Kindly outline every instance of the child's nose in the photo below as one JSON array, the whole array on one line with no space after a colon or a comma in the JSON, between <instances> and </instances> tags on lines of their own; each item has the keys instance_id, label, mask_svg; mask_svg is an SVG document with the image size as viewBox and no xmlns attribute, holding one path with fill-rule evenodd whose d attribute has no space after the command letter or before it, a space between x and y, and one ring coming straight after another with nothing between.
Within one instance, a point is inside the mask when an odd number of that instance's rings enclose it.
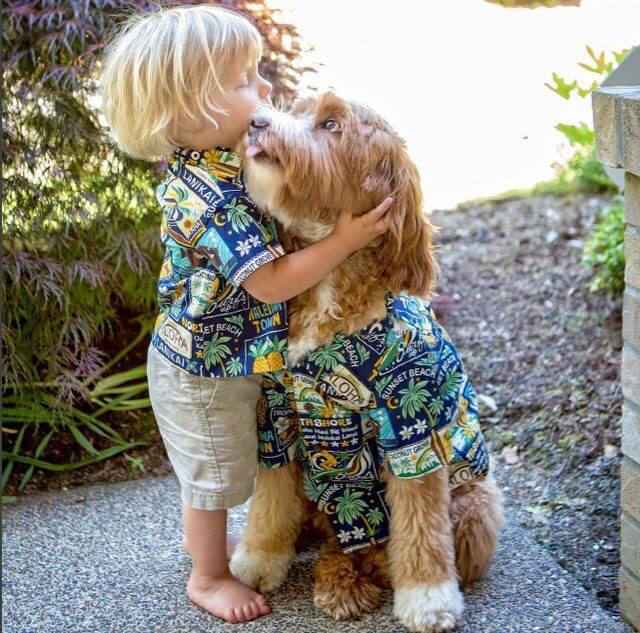
<instances>
[{"instance_id":1,"label":"child's nose","mask_svg":"<svg viewBox=\"0 0 640 633\"><path fill-rule=\"evenodd\" d=\"M257 129L268 127L270 122L265 116L259 115L254 115L250 121L250 128Z\"/></svg>"}]
</instances>

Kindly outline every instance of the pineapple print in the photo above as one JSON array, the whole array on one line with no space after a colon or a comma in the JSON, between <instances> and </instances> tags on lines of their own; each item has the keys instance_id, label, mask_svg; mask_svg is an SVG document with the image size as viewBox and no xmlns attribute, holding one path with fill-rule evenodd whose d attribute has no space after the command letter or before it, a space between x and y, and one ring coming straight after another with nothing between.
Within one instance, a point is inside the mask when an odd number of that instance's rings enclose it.
<instances>
[{"instance_id":1,"label":"pineapple print","mask_svg":"<svg viewBox=\"0 0 640 633\"><path fill-rule=\"evenodd\" d=\"M252 344L249 349L249 355L254 359L252 373L262 373L270 371L269 361L267 356L269 345L269 341L263 341L261 342Z\"/></svg>"},{"instance_id":2,"label":"pineapple print","mask_svg":"<svg viewBox=\"0 0 640 633\"><path fill-rule=\"evenodd\" d=\"M284 369L284 359L283 354L285 343L285 339L281 339L269 340L268 339L259 343L255 343L250 346L249 351L250 356L254 358L253 369L253 373L260 373L278 371Z\"/></svg>"},{"instance_id":3,"label":"pineapple print","mask_svg":"<svg viewBox=\"0 0 640 633\"><path fill-rule=\"evenodd\" d=\"M276 371L284 369L284 357L283 355L285 343L285 339L277 339L272 341L272 348L267 355L270 371Z\"/></svg>"}]
</instances>

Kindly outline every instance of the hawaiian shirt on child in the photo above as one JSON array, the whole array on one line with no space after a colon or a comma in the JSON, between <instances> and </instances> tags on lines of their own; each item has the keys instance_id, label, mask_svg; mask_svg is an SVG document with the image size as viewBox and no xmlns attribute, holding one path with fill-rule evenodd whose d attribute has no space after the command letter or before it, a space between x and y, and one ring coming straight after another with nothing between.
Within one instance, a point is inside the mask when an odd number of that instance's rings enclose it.
<instances>
[{"instance_id":1,"label":"hawaiian shirt on child","mask_svg":"<svg viewBox=\"0 0 640 633\"><path fill-rule=\"evenodd\" d=\"M165 251L158 283L159 311L152 334L152 344L174 364L191 373L204 376L237 376L283 369L286 355L287 316L285 303L269 305L257 301L240 286L243 280L261 266L284 254L272 219L258 211L247 196L240 171L240 156L228 149L217 147L203 151L179 149L168 160L169 176L155 191L163 210L161 236Z\"/></svg>"},{"instance_id":2,"label":"hawaiian shirt on child","mask_svg":"<svg viewBox=\"0 0 640 633\"><path fill-rule=\"evenodd\" d=\"M258 408L259 449L261 465L277 469L295 458L302 464L304 492L328 517L343 550L350 551L389 539L389 515L384 496L385 489L379 478L380 467L384 466L398 478L421 477L446 465L451 488L486 474L489 468L488 452L479 426L476 397L461 360L446 332L436 320L429 303L405 295L387 296L387 317L349 336L337 334L331 344L314 351L303 361L287 370L267 375L263 382L263 396Z\"/></svg>"}]
</instances>

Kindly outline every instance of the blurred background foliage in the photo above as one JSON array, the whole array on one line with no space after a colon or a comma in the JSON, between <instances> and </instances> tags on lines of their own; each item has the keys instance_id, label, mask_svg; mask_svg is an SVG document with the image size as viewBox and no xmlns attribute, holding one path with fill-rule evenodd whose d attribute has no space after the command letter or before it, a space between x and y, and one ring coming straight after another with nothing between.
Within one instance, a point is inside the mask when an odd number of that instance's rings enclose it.
<instances>
[{"instance_id":1,"label":"blurred background foliage","mask_svg":"<svg viewBox=\"0 0 640 633\"><path fill-rule=\"evenodd\" d=\"M77 468L135 447L119 430L138 411L148 411L144 357L155 310L157 275L162 257L155 189L162 166L130 159L114 149L98 109L97 85L101 52L110 33L133 12L151 11L159 4L145 0L8 0L3 7L4 104L2 157L4 169L3 349L3 492L17 463L21 476L18 488L22 491L36 467L52 471ZM296 63L303 46L294 26L280 22L263 1L230 0L217 3L237 10L251 20L263 35L264 53L260 72L274 84L274 96L289 101L304 69ZM47 455L69 452L52 448L70 439L81 449L80 458L61 464L47 461ZM169 1L161 5L195 4L203 0Z\"/></svg>"},{"instance_id":2,"label":"blurred background foliage","mask_svg":"<svg viewBox=\"0 0 640 633\"><path fill-rule=\"evenodd\" d=\"M585 123L576 124L559 123L555 128L561 133L572 149L573 153L566 164L555 164L556 176L554 180L534 186L529 193L533 195L548 193L563 195L570 193L582 193L617 192L617 185L609 179L602 165L595 157L595 136L592 127ZM599 77L586 86L579 85L577 80L566 80L554 72L552 76L552 83L545 83L546 87L562 98L568 100L574 97L583 99L588 97L598 86L623 60L629 52L628 49L608 55L603 52L596 54L591 47L586 46L587 60L583 62L578 62L578 66Z\"/></svg>"},{"instance_id":3,"label":"blurred background foliage","mask_svg":"<svg viewBox=\"0 0 640 633\"><path fill-rule=\"evenodd\" d=\"M535 185L528 193L532 195L551 193L556 195L601 193L613 195L612 204L604 207L592 227L584 248L583 261L592 271L593 276L590 288L594 291L604 291L618 295L624 291L624 270L625 266L624 245L625 226L623 216L622 197L618 195L618 187L608 176L603 166L595 156L595 131L586 123L575 124L560 123L555 126L569 144L573 153L565 164L555 164L556 176L552 181ZM625 58L630 49L609 53L601 52L596 54L591 47L586 46L587 60L578 63L579 67L597 76L589 85L581 86L577 80L566 80L554 72L552 76L552 82L544 85L563 99L587 98L598 86Z\"/></svg>"},{"instance_id":4,"label":"blurred background foliage","mask_svg":"<svg viewBox=\"0 0 640 633\"><path fill-rule=\"evenodd\" d=\"M540 7L552 8L558 6L580 6L582 0L485 0L488 2L496 4L509 8L523 8L534 9Z\"/></svg>"}]
</instances>

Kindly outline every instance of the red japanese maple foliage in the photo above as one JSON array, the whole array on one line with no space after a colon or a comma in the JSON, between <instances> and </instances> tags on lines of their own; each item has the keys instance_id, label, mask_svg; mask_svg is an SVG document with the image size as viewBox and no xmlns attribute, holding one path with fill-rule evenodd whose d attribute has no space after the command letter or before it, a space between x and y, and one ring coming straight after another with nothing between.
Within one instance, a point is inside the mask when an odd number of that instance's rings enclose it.
<instances>
[{"instance_id":1,"label":"red japanese maple foliage","mask_svg":"<svg viewBox=\"0 0 640 633\"><path fill-rule=\"evenodd\" d=\"M159 4L144 0L8 0L3 3L3 199L4 269L2 339L8 352L3 359L3 382L18 385L33 381L55 383L58 395L71 402L85 389L87 380L105 363L100 341L114 325L153 313L157 270L161 257L154 189L158 179L157 166L124 156L111 144L103 118L99 114L97 92L102 51L109 36L130 13L149 11L161 5L196 4L203 0L167 0ZM239 11L255 24L265 41L261 72L274 84L274 98L291 99L303 70L296 65L303 45L294 26L280 22L264 1L225 0L215 3Z\"/></svg>"}]
</instances>

